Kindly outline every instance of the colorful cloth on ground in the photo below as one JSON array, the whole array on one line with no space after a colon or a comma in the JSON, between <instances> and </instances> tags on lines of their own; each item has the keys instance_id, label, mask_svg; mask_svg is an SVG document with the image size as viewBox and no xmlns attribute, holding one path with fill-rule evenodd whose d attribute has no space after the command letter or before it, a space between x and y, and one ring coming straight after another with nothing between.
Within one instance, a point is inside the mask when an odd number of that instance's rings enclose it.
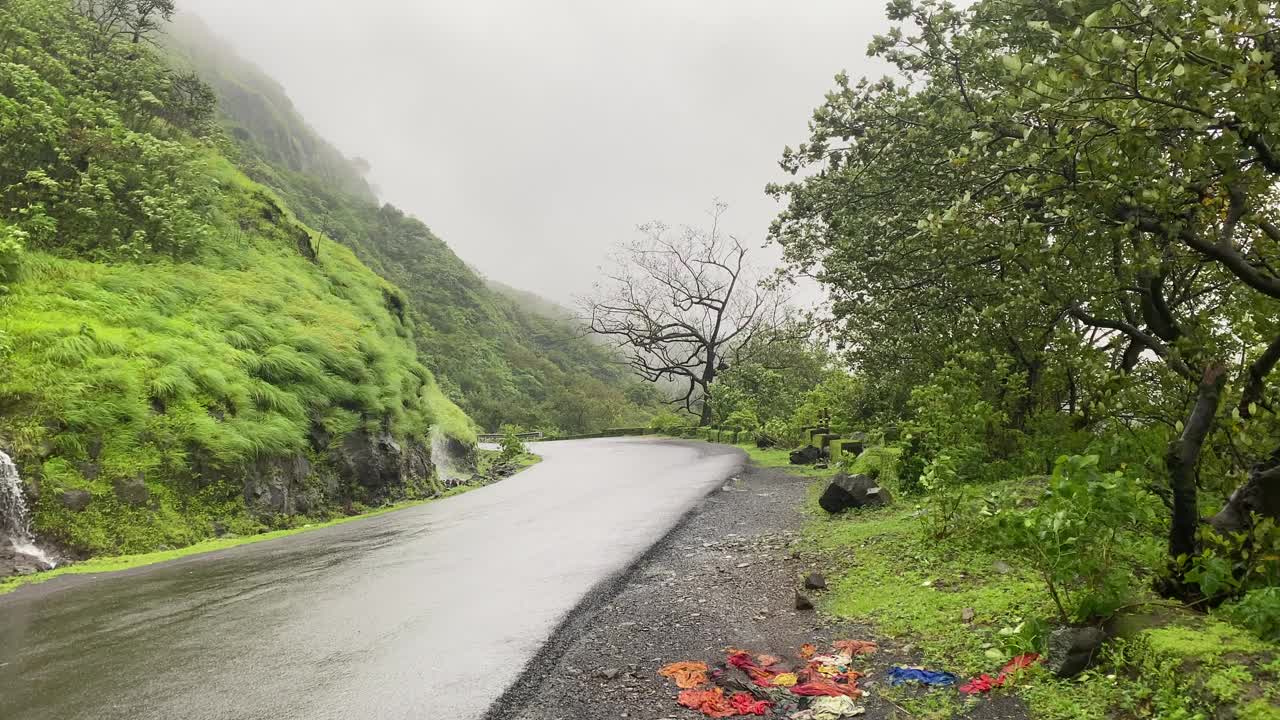
<instances>
[{"instance_id":1,"label":"colorful cloth on ground","mask_svg":"<svg viewBox=\"0 0 1280 720\"><path fill-rule=\"evenodd\" d=\"M946 686L954 685L958 680L957 676L944 671L936 671L920 668L895 666L889 669L888 673L890 684L896 686L906 682L918 682L925 685Z\"/></svg>"},{"instance_id":2,"label":"colorful cloth on ground","mask_svg":"<svg viewBox=\"0 0 1280 720\"><path fill-rule=\"evenodd\" d=\"M675 662L667 665L660 669L658 673L673 680L680 689L690 689L698 687L707 683L708 679L707 675L708 667L705 663L697 662Z\"/></svg>"},{"instance_id":3,"label":"colorful cloth on ground","mask_svg":"<svg viewBox=\"0 0 1280 720\"><path fill-rule=\"evenodd\" d=\"M717 718L728 718L736 715L737 711L724 697L722 689L717 687L709 690L690 689L682 691L678 697L678 703L682 706L699 712L708 717Z\"/></svg>"},{"instance_id":4,"label":"colorful cloth on ground","mask_svg":"<svg viewBox=\"0 0 1280 720\"><path fill-rule=\"evenodd\" d=\"M861 697L863 693L856 685L856 680L860 675L855 672L848 673L844 683L838 683L812 670L807 670L800 674L801 683L789 689L793 695L814 697L827 696L831 697L846 696L853 698Z\"/></svg>"},{"instance_id":5,"label":"colorful cloth on ground","mask_svg":"<svg viewBox=\"0 0 1280 720\"><path fill-rule=\"evenodd\" d=\"M738 651L728 656L727 661L730 665L742 670L747 674L754 684L760 687L773 687L773 679L779 673L760 667L748 652Z\"/></svg>"},{"instance_id":6,"label":"colorful cloth on ground","mask_svg":"<svg viewBox=\"0 0 1280 720\"><path fill-rule=\"evenodd\" d=\"M988 692L1002 684L1003 680L998 680L985 673L977 677L972 679L959 687L959 691L966 694L976 694Z\"/></svg>"},{"instance_id":7,"label":"colorful cloth on ground","mask_svg":"<svg viewBox=\"0 0 1280 720\"><path fill-rule=\"evenodd\" d=\"M750 715L765 716L773 704L762 700L757 700L751 695L747 693L737 693L731 697L730 702L734 710L740 715Z\"/></svg>"},{"instance_id":8,"label":"colorful cloth on ground","mask_svg":"<svg viewBox=\"0 0 1280 720\"><path fill-rule=\"evenodd\" d=\"M856 640L841 640L833 643L833 647L838 650L851 656L856 656L866 654L871 654L877 651L878 647L876 643L868 641Z\"/></svg>"},{"instance_id":9,"label":"colorful cloth on ground","mask_svg":"<svg viewBox=\"0 0 1280 720\"><path fill-rule=\"evenodd\" d=\"M765 654L756 656L756 661L759 666L766 668L776 665L782 662L782 659L776 656Z\"/></svg>"},{"instance_id":10,"label":"colorful cloth on ground","mask_svg":"<svg viewBox=\"0 0 1280 720\"><path fill-rule=\"evenodd\" d=\"M865 707L859 705L852 699L846 696L839 697L823 697L817 698L811 703L807 712L812 713L808 716L814 720L840 720L855 717L865 713Z\"/></svg>"},{"instance_id":11,"label":"colorful cloth on ground","mask_svg":"<svg viewBox=\"0 0 1280 720\"><path fill-rule=\"evenodd\" d=\"M976 694L989 692L994 689L1003 686L1010 675L1018 672L1030 666L1039 660L1039 655L1034 653L1027 653L1014 658L1004 666L998 676L993 678L985 673L959 687L959 691L968 694Z\"/></svg>"},{"instance_id":12,"label":"colorful cloth on ground","mask_svg":"<svg viewBox=\"0 0 1280 720\"><path fill-rule=\"evenodd\" d=\"M817 650L815 645L806 643L799 648L799 657L806 660L812 657L816 654Z\"/></svg>"},{"instance_id":13,"label":"colorful cloth on ground","mask_svg":"<svg viewBox=\"0 0 1280 720\"><path fill-rule=\"evenodd\" d=\"M798 676L794 673L783 673L774 677L773 682L774 686L789 688L795 686L798 682Z\"/></svg>"}]
</instances>

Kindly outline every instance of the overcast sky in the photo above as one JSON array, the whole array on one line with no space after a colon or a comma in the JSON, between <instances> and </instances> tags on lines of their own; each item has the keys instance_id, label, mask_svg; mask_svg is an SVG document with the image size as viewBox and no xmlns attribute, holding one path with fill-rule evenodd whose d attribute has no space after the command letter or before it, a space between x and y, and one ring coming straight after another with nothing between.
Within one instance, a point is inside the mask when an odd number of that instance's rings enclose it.
<instances>
[{"instance_id":1,"label":"overcast sky","mask_svg":"<svg viewBox=\"0 0 1280 720\"><path fill-rule=\"evenodd\" d=\"M194 11L243 54L281 82L310 124L346 154L367 158L383 198L424 220L465 260L492 278L565 302L588 289L611 244L634 234L636 224L655 219L674 225L702 222L716 196L731 205L724 224L743 240L761 246L777 206L763 191L766 183L784 178L776 163L784 146L806 140L808 118L842 68L854 76L884 72L864 55L872 35L887 29L882 0L361 0L180 0L178 8ZM755 251L758 261L773 263L778 250Z\"/></svg>"}]
</instances>

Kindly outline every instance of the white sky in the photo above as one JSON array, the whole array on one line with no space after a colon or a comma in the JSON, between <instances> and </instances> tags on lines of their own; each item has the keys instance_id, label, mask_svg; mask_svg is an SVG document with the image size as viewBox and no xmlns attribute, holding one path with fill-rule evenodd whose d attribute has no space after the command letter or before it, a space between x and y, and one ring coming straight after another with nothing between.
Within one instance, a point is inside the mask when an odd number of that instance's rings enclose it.
<instances>
[{"instance_id":1,"label":"white sky","mask_svg":"<svg viewBox=\"0 0 1280 720\"><path fill-rule=\"evenodd\" d=\"M842 68L854 76L883 73L864 53L871 36L888 28L881 0L536 0L362 0L179 0L179 10L191 9L243 54L281 82L309 123L346 154L367 158L383 198L424 220L465 260L495 279L563 302L588 289L612 242L630 237L638 223L658 219L673 225L702 222L715 196L731 204L724 223L736 236L758 247L778 207L762 191L766 183L785 178L776 165L784 145L805 141L808 118ZM773 263L778 250L755 251L757 262Z\"/></svg>"}]
</instances>

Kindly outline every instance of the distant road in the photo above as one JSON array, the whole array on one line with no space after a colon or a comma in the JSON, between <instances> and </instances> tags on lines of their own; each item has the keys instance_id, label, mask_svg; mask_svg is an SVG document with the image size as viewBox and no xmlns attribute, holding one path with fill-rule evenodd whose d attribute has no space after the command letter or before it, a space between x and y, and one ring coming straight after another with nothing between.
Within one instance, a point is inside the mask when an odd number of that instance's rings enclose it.
<instances>
[{"instance_id":1,"label":"distant road","mask_svg":"<svg viewBox=\"0 0 1280 720\"><path fill-rule=\"evenodd\" d=\"M564 617L594 586L624 568L661 538L691 506L740 466L742 453L726 446L647 439L612 439L543 443L534 447L545 461L507 481L449 499L348 524L115 575L62 577L0 598L0 718L20 720L321 720L466 720L479 717L515 678Z\"/></svg>"}]
</instances>

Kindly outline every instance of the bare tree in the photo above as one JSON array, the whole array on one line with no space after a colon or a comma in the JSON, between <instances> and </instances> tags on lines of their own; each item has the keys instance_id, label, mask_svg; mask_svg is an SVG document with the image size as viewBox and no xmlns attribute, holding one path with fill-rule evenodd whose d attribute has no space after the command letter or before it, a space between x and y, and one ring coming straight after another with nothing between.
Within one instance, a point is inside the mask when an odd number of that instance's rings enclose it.
<instances>
[{"instance_id":1,"label":"bare tree","mask_svg":"<svg viewBox=\"0 0 1280 720\"><path fill-rule=\"evenodd\" d=\"M720 231L720 220L727 206L719 201L713 206L710 229L686 228L677 234L661 222L641 226L642 237L621 246L612 270L604 274L593 295L584 301L592 332L612 339L628 360L629 365L650 382L675 381L685 388L683 395L673 401L708 425L713 417L709 390L718 373L727 369L729 360L763 327L775 320L781 303L776 293L761 286L746 259L748 250L737 239Z\"/></svg>"},{"instance_id":2,"label":"bare tree","mask_svg":"<svg viewBox=\"0 0 1280 720\"><path fill-rule=\"evenodd\" d=\"M78 12L97 24L101 29L107 42L116 37L124 37L134 44L149 39L152 34L160 29L164 23L171 19L175 11L175 0L75 0L75 7Z\"/></svg>"}]
</instances>

